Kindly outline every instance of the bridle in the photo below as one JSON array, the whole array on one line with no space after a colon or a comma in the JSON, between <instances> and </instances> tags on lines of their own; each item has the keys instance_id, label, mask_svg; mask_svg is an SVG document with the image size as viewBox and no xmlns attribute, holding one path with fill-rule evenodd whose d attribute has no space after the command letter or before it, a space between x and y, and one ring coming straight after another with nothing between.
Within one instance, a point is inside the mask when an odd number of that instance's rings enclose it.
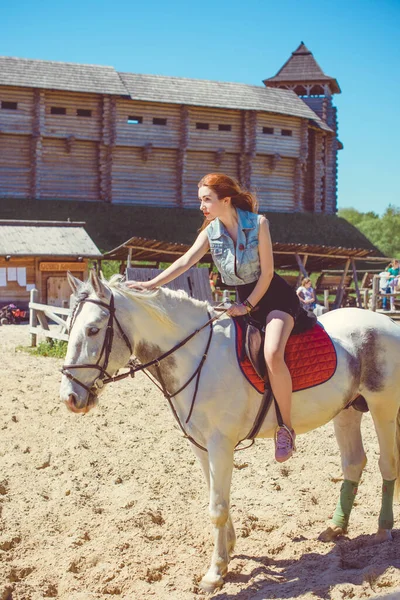
<instances>
[{"instance_id":1,"label":"bridle","mask_svg":"<svg viewBox=\"0 0 400 600\"><path fill-rule=\"evenodd\" d=\"M106 332L100 354L96 363L62 365L61 372L65 376L85 389L91 394L96 394L99 389L101 389L108 380L113 380L107 370L113 342L114 334L113 322L114 320L122 337L129 350L131 356L133 352L129 339L123 330L116 316L114 297L111 293L110 303L108 304L99 300L85 298L77 302L72 315L68 333L70 334L79 308L83 303L88 302L104 307L109 310L109 317L106 329ZM90 387L85 384L77 378L67 369L96 369L100 371L100 375L95 380ZM99 364L104 356L103 366Z\"/></svg>"},{"instance_id":2,"label":"bridle","mask_svg":"<svg viewBox=\"0 0 400 600\"><path fill-rule=\"evenodd\" d=\"M107 371L114 335L114 320L122 337L132 356L133 352L131 344L117 319L113 293L108 304L99 300L84 298L78 301L74 308L68 333L70 334L80 307L83 303L88 302L101 306L109 310L109 317L102 347L98 360L94 363L62 365L61 371L68 379L76 383L93 395L97 395L98 391L105 385L129 377L134 377L136 372L143 371L163 393L169 404L172 412L185 437L202 450L207 450L193 439L186 431L172 402L172 398L181 392L196 378L194 391L188 415L185 421L186 425L191 418L198 390L200 377L211 343L213 332L212 323L226 313L226 309L213 317L207 312L209 317L208 321L166 352L154 359L144 364L136 359L130 360L127 366L130 371L112 377ZM210 329L205 350L197 367L186 383L173 393L168 391L160 369L160 362L182 347L209 325ZM101 372L90 387L85 384L72 374L68 369L96 369ZM156 370L161 386L145 371L153 366ZM104 356L103 366L99 364Z\"/></svg>"}]
</instances>

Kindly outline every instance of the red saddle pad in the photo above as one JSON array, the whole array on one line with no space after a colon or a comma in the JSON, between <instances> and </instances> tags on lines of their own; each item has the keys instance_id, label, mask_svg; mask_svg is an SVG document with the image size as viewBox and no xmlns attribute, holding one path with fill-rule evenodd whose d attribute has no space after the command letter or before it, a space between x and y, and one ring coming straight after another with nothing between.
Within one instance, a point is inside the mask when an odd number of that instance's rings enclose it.
<instances>
[{"instance_id":1,"label":"red saddle pad","mask_svg":"<svg viewBox=\"0 0 400 600\"><path fill-rule=\"evenodd\" d=\"M329 380L336 371L337 359L335 348L331 339L321 324L317 324L311 329L302 333L290 336L286 346L285 355L285 361L291 374L293 385L293 391L299 391L319 385ZM234 319L236 334L236 352L240 369L249 382L260 393L264 392L264 381L257 374L247 356L242 359L242 354L244 330L244 325L241 319Z\"/></svg>"}]
</instances>

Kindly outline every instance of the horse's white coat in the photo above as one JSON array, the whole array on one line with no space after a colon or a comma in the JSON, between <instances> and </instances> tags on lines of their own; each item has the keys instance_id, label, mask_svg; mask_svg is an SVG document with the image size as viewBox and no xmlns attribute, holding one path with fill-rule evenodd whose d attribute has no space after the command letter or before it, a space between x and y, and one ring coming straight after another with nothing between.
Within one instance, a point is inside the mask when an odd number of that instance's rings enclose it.
<instances>
[{"instance_id":1,"label":"horse's white coat","mask_svg":"<svg viewBox=\"0 0 400 600\"><path fill-rule=\"evenodd\" d=\"M385 316L359 309L341 309L324 315L319 319L335 343L338 361L336 374L324 384L293 394L292 421L296 433L302 433L322 425L334 418L335 431L341 453L344 478L357 482L366 463L360 430L361 414L352 409L342 409L359 394L364 396L372 414L380 445L379 466L384 479L393 480L399 477L399 451L396 447L396 435L399 446L400 366L400 327ZM193 448L201 463L210 492L209 510L215 533L215 547L210 568L202 581L203 588L211 591L222 585L227 569L229 553L234 547L235 535L229 512L229 504L234 448L238 441L246 437L252 426L262 398L248 383L238 369L233 338L233 320L224 316L215 323L212 341L202 373L195 408L185 430L198 442L207 448L208 452ZM163 288L153 292L135 292L113 281L109 287L91 275L90 297L100 297L107 302L113 292L118 318L133 347L159 347L162 353L167 351L208 320L207 310L214 312L206 303L189 299L186 295ZM95 363L104 340L104 328L107 323L104 309L92 303L83 303L77 312L68 347L66 364ZM209 332L206 327L186 345L175 352L171 375L180 387L190 378L205 350ZM88 400L87 390L63 376L60 396L74 412L84 411ZM108 371L112 374L128 362L129 352L120 334L116 330ZM195 388L193 382L173 400L181 422L185 423ZM276 414L271 408L258 437L273 437L276 429ZM90 369L70 370L89 387L99 374ZM89 327L99 327L98 335L88 336Z\"/></svg>"}]
</instances>

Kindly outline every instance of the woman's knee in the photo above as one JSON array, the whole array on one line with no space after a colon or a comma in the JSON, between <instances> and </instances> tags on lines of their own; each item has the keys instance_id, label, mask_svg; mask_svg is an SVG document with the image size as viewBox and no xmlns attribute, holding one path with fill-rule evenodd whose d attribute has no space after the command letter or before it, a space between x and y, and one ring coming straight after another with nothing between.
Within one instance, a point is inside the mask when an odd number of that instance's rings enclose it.
<instances>
[{"instance_id":1,"label":"woman's knee","mask_svg":"<svg viewBox=\"0 0 400 600\"><path fill-rule=\"evenodd\" d=\"M284 359L284 352L278 348L275 347L273 348L266 347L264 350L264 354L266 363L269 370L273 372L280 369L285 362Z\"/></svg>"}]
</instances>

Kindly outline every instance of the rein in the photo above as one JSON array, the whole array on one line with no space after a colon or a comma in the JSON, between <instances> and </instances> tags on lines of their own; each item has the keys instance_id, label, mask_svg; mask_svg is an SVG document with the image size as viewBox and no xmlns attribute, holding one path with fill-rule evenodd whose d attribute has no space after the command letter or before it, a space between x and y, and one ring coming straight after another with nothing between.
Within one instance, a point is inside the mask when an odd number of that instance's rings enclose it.
<instances>
[{"instance_id":1,"label":"rein","mask_svg":"<svg viewBox=\"0 0 400 600\"><path fill-rule=\"evenodd\" d=\"M226 310L211 318L209 311L207 311L209 318L207 322L195 330L175 346L158 357L144 364L140 363L137 359L128 363L129 371L119 375L111 376L107 371L114 335L113 321L115 321L121 335L131 354L133 353L132 347L115 314L114 296L111 294L110 304L97 300L85 298L79 301L73 313L69 330L71 332L79 307L87 301L109 309L109 316L103 345L98 359L95 364L77 364L63 365L60 372L65 376L85 389L91 394L96 394L104 385L122 380L128 377L134 377L137 372L143 371L163 393L180 428L186 438L199 448L208 451L187 433L181 422L171 399L183 391L196 377L195 388L189 411L185 424L189 422L192 414L198 390L201 372L208 354L212 339L213 331L212 324L224 314ZM173 393L168 393L160 368L160 362L188 343L191 339L208 326L210 330L205 350L197 368L185 384ZM79 380L68 370L77 368L98 369L100 374L90 387ZM161 386L145 372L152 366L155 366ZM103 367L99 364L104 355L104 362Z\"/></svg>"}]
</instances>

